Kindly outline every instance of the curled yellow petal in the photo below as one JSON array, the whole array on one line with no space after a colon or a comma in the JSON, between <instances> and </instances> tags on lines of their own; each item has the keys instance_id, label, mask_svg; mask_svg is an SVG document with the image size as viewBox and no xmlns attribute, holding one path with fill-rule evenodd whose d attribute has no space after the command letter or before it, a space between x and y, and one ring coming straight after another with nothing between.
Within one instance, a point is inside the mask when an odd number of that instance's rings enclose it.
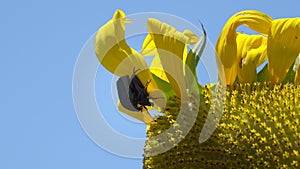
<instances>
[{"instance_id":1,"label":"curled yellow petal","mask_svg":"<svg viewBox=\"0 0 300 169\"><path fill-rule=\"evenodd\" d=\"M253 10L245 10L247 11L242 11L235 14L228 20L223 29L220 35L216 44L216 50L218 59L218 69L220 75L224 69L225 78L226 80L221 82L224 84L231 85L235 81L237 74L237 67L239 61L237 55L237 45L236 38L237 34L236 31L237 27L243 24L256 31L263 34L267 34L271 24L272 18L265 14L261 12Z\"/></svg>"},{"instance_id":2,"label":"curled yellow petal","mask_svg":"<svg viewBox=\"0 0 300 169\"><path fill-rule=\"evenodd\" d=\"M240 82L253 82L256 78L256 68L259 66L266 60L267 56L267 39L265 36L259 35L252 35L242 34L238 33L236 38L237 44L237 57L239 61L238 72L238 77Z\"/></svg>"},{"instance_id":3,"label":"curled yellow petal","mask_svg":"<svg viewBox=\"0 0 300 169\"><path fill-rule=\"evenodd\" d=\"M199 39L194 33L186 29L183 33L178 31L173 27L165 23L164 23L152 18L149 19L148 20L148 29L151 37L150 39L149 34L146 39L148 43L148 44L152 44L148 41L153 41L155 45L155 48L157 48L165 50L172 52L178 57L181 59L186 56L183 55L183 50L186 44L195 44ZM143 47L143 50L153 47L153 45L147 45L147 46L152 46L147 48ZM145 41L143 46L146 46ZM174 43L177 46L173 46Z\"/></svg>"},{"instance_id":4,"label":"curled yellow petal","mask_svg":"<svg viewBox=\"0 0 300 169\"><path fill-rule=\"evenodd\" d=\"M253 30L262 34L263 34L267 35L269 31L270 25L271 27L272 18L268 15L262 12L254 10L245 10L235 14L231 19L233 19L229 22L235 23L234 24L230 26L237 27L242 24L246 25L248 27Z\"/></svg>"},{"instance_id":5,"label":"curled yellow petal","mask_svg":"<svg viewBox=\"0 0 300 169\"><path fill-rule=\"evenodd\" d=\"M137 75L141 81L144 86L150 79L151 82L147 89L149 92L157 88L157 87L152 77L145 60L142 55L129 46L128 45L125 40L125 32L126 28L124 24L132 22L127 19L124 12L120 10L117 10L111 20L109 21L103 26L98 30L95 38L94 45L96 55L101 64L109 71L114 74L118 76L123 76L127 75L131 76L134 72L134 71L138 71Z\"/></svg>"},{"instance_id":6,"label":"curled yellow petal","mask_svg":"<svg viewBox=\"0 0 300 169\"><path fill-rule=\"evenodd\" d=\"M268 43L267 48L268 60L269 64L268 67L271 81L275 83L281 82L285 77L289 69L294 62L300 51L300 18L284 18L278 19L273 21L268 36Z\"/></svg>"},{"instance_id":7,"label":"curled yellow petal","mask_svg":"<svg viewBox=\"0 0 300 169\"><path fill-rule=\"evenodd\" d=\"M173 27L165 23L163 23L155 19L151 18L148 21L148 25L149 35L147 36L143 46L143 50L150 50L154 47L157 53L156 57L160 57L158 61L158 59L154 58L154 61L158 62L160 60L162 66L167 78L175 92L176 92L177 96L181 97L182 93L186 98L186 87L184 79L184 73L183 69L184 61L187 55L186 46L188 44L192 44L196 43L198 39L197 36L190 31L187 30L183 33L178 31ZM160 69L160 66L156 67Z\"/></svg>"},{"instance_id":8,"label":"curled yellow petal","mask_svg":"<svg viewBox=\"0 0 300 169\"><path fill-rule=\"evenodd\" d=\"M119 10L117 10L114 14L113 18L109 21L97 31L97 32L94 43L95 52L98 59L105 68L111 72L114 73L121 62L131 54L132 54L132 50L127 44L124 38L125 34L125 24L127 20L123 11Z\"/></svg>"}]
</instances>

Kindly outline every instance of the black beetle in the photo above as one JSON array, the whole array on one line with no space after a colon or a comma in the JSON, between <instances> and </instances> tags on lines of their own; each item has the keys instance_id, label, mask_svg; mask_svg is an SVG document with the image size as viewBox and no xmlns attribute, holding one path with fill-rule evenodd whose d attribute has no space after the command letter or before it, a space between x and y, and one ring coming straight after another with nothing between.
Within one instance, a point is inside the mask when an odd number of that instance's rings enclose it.
<instances>
[{"instance_id":1,"label":"black beetle","mask_svg":"<svg viewBox=\"0 0 300 169\"><path fill-rule=\"evenodd\" d=\"M134 111L142 111L144 107L147 110L146 106L153 106L153 105L149 100L149 93L147 92L147 88L150 82L150 79L144 86L134 72L130 79L129 76L124 76L120 77L117 81L117 85L118 95L121 103L123 107L129 110Z\"/></svg>"}]
</instances>

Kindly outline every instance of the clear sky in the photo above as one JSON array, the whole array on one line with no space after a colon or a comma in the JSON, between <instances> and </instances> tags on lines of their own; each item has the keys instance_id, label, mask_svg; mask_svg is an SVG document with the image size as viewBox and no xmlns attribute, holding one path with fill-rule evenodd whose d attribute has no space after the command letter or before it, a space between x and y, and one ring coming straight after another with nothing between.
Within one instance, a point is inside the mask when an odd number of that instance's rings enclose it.
<instances>
[{"instance_id":1,"label":"clear sky","mask_svg":"<svg viewBox=\"0 0 300 169\"><path fill-rule=\"evenodd\" d=\"M266 1L258 0L238 1L210 0L206 1L194 0L166 0L136 1L130 0L116 1L112 0L108 1L60 1L56 0L48 1L29 0L25 1L10 0L1 2L0 9L0 76L1 80L0 89L0 168L7 169L63 169L67 168L78 169L123 168L142 168L142 158L135 159L120 157L103 150L90 139L81 127L74 108L72 96L72 81L75 64L80 51L87 40L96 32L98 28L110 19L116 9L121 9L127 14L134 14L140 12L163 12L179 16L196 25L200 19L205 26L209 39L215 43L224 23L233 13L246 9L255 9L266 13L274 18L285 17L299 17L299 1L293 0L272 0ZM130 136L145 137L145 125L139 124L128 124L106 111L105 116L112 126L116 126L117 130ZM101 74L97 74L97 79L101 78ZM101 92L100 88L96 88L96 92Z\"/></svg>"}]
</instances>

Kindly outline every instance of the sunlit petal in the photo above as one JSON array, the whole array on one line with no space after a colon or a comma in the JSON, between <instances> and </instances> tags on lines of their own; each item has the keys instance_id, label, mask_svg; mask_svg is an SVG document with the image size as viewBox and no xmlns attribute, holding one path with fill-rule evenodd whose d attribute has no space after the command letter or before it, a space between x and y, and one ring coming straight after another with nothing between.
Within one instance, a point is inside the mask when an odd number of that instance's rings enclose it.
<instances>
[{"instance_id":1,"label":"sunlit petal","mask_svg":"<svg viewBox=\"0 0 300 169\"><path fill-rule=\"evenodd\" d=\"M270 31L268 35L268 46L267 51L268 55L269 69L270 78L272 82L277 83L281 82L285 77L289 69L294 62L300 51L300 18L285 18L279 19L273 21Z\"/></svg>"},{"instance_id":2,"label":"sunlit petal","mask_svg":"<svg viewBox=\"0 0 300 169\"><path fill-rule=\"evenodd\" d=\"M112 73L118 76L122 76L127 75L131 76L135 71L141 71L137 75L141 81L144 85L150 80L151 82L148 87L148 91L151 91L157 88L155 83L151 76L151 74L145 61L142 55L133 49L134 48L129 47L125 40L125 23L132 22L126 18L124 12L118 9L114 14L113 18L109 21L103 26L99 29L96 35L94 43L95 51L98 59L104 67Z\"/></svg>"},{"instance_id":3,"label":"sunlit petal","mask_svg":"<svg viewBox=\"0 0 300 169\"><path fill-rule=\"evenodd\" d=\"M169 81L166 74L163 69L162 65L161 64L160 58L159 57L157 53L156 56L154 58L151 63L150 70L151 72L162 79L167 82L169 82Z\"/></svg>"},{"instance_id":4,"label":"sunlit petal","mask_svg":"<svg viewBox=\"0 0 300 169\"><path fill-rule=\"evenodd\" d=\"M184 30L183 33L187 39L186 44L194 44L198 42L199 41L199 37L192 32L193 31L188 30Z\"/></svg>"},{"instance_id":5,"label":"sunlit petal","mask_svg":"<svg viewBox=\"0 0 300 169\"><path fill-rule=\"evenodd\" d=\"M125 34L125 24L128 20L125 17L124 11L118 10L114 13L114 17L103 26L99 29L96 35L94 43L95 51L96 54L98 59L105 68L111 72L114 73L118 74L119 73L115 72L120 63L126 58L130 55L132 54L132 50L127 44L124 38ZM119 75L122 76L124 72L124 71Z\"/></svg>"},{"instance_id":6,"label":"sunlit petal","mask_svg":"<svg viewBox=\"0 0 300 169\"><path fill-rule=\"evenodd\" d=\"M236 41L237 41L237 57L239 61L238 72L238 77L240 82L253 82L256 78L256 68L259 66L266 60L267 56L267 39L265 36L259 35L252 35L242 34L238 33Z\"/></svg>"},{"instance_id":7,"label":"sunlit petal","mask_svg":"<svg viewBox=\"0 0 300 169\"><path fill-rule=\"evenodd\" d=\"M157 52L155 44L150 34L148 34L144 40L142 47L142 53L140 53L144 56L154 56L154 57L151 63L150 68L151 73L152 73L164 80L168 82L169 82L165 73L163 70L163 68L159 57Z\"/></svg>"},{"instance_id":8,"label":"sunlit petal","mask_svg":"<svg viewBox=\"0 0 300 169\"><path fill-rule=\"evenodd\" d=\"M265 14L261 12L253 10L242 11L237 13L230 18L225 25L218 40L216 44L216 48L217 56L220 62L216 62L219 64L221 63L221 65L218 65L220 75L222 69L224 70L226 81L222 81L223 84L231 85L235 81L237 74L237 67L239 61L237 55L237 45L236 38L237 34L236 31L237 27L243 24L256 31L263 34L267 34L271 24L272 18Z\"/></svg>"},{"instance_id":9,"label":"sunlit petal","mask_svg":"<svg viewBox=\"0 0 300 169\"><path fill-rule=\"evenodd\" d=\"M156 51L156 47L154 42L150 34L148 34L144 40L142 47L142 53L140 53L144 56L155 56L157 52Z\"/></svg>"},{"instance_id":10,"label":"sunlit petal","mask_svg":"<svg viewBox=\"0 0 300 169\"><path fill-rule=\"evenodd\" d=\"M172 87L178 96L181 97L181 94L184 94L186 98L185 88L186 90L184 79L183 62L186 58L187 54L186 48L186 44L191 44L196 43L198 39L197 36L190 31L187 30L183 33L179 32L173 27L165 23L163 23L155 19L151 18L148 21L148 27L149 33L155 45L156 51L159 57L161 64ZM145 46L153 46L151 44L150 40L146 38L148 45L142 45Z\"/></svg>"}]
</instances>

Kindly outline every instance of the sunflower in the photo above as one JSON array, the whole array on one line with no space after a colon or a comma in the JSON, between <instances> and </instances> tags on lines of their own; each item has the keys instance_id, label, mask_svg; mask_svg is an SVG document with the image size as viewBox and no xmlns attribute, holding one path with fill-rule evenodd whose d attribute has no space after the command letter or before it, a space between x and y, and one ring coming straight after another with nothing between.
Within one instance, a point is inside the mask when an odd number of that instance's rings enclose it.
<instances>
[{"instance_id":1,"label":"sunflower","mask_svg":"<svg viewBox=\"0 0 300 169\"><path fill-rule=\"evenodd\" d=\"M101 64L112 73L121 77L127 76L128 94L135 97L125 98L126 102L142 108L138 110L129 110L123 105L125 101L119 103L119 110L147 124L147 138L144 150L143 168L269 168L300 168L300 162L300 119L300 88L299 84L300 42L300 18L284 18L274 19L262 12L254 10L241 11L233 15L225 24L221 32L215 47L220 83L202 86L198 82L196 68L206 44L206 34L203 27L203 36L198 36L189 30L179 31L172 26L153 18L148 19L148 33L143 43L141 52L137 52L126 43L125 34L126 24L131 22L121 10L117 10L112 19L99 29L95 38L95 52ZM240 25L245 25L256 32L256 34L248 34L236 31ZM153 117L148 113L148 109L155 109L161 112L161 116ZM144 58L149 56L154 56L149 68ZM146 105L137 101L143 99L149 100L152 104ZM195 46L190 49L191 44Z\"/></svg>"}]
</instances>

